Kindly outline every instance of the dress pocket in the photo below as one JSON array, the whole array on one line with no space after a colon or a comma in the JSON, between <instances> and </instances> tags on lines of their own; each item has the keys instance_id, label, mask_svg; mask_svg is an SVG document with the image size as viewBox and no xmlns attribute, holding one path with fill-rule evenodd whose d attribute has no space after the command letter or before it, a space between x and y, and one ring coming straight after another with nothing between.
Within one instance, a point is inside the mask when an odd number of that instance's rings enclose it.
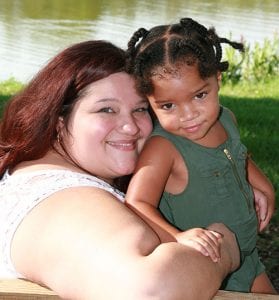
<instances>
[{"instance_id":1,"label":"dress pocket","mask_svg":"<svg viewBox=\"0 0 279 300\"><path fill-rule=\"evenodd\" d=\"M200 173L202 180L205 184L203 186L207 189L207 193L211 196L211 200L216 194L216 201L218 197L220 199L228 197L230 194L229 184L228 180L228 176L230 171L229 166L224 165L220 164L219 166L209 166L200 169Z\"/></svg>"}]
</instances>

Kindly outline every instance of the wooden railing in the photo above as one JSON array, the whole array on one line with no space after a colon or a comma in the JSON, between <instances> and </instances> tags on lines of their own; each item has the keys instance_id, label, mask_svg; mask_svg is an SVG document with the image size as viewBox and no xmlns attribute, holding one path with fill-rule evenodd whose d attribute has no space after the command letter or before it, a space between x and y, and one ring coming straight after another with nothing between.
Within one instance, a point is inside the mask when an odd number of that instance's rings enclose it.
<instances>
[{"instance_id":1,"label":"wooden railing","mask_svg":"<svg viewBox=\"0 0 279 300\"><path fill-rule=\"evenodd\" d=\"M0 280L0 299L3 300L56 300L61 299L53 292L46 288L28 281L22 280ZM246 293L230 292L226 291L219 291L213 299L216 300L225 300L229 299L242 300L279 300L279 296L273 295L260 294Z\"/></svg>"}]
</instances>

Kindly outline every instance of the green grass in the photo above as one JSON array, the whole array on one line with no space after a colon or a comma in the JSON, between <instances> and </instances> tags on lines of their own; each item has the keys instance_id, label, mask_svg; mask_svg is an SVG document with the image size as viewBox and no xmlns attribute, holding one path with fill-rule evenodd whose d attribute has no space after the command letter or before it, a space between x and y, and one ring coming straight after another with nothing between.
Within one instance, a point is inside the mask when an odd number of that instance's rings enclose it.
<instances>
[{"instance_id":1,"label":"green grass","mask_svg":"<svg viewBox=\"0 0 279 300\"><path fill-rule=\"evenodd\" d=\"M243 143L245 144L252 155L253 159L269 178L275 187L276 195L276 207L279 207L279 127L278 123L279 117L279 78L275 77L265 82L261 81L256 83L243 82L235 85L227 84L222 87L220 93L220 100L223 105L231 109L234 113L237 119ZM266 267L267 272L277 290L279 291L279 267L278 263L279 259L279 215L278 210L273 217L267 229L261 234L258 242L259 252Z\"/></svg>"},{"instance_id":2,"label":"green grass","mask_svg":"<svg viewBox=\"0 0 279 300\"><path fill-rule=\"evenodd\" d=\"M242 140L247 147L254 160L259 166L268 176L275 186L277 198L277 207L279 204L279 165L278 161L279 153L279 128L278 124L279 114L279 78L274 78L266 82L260 82L252 84L248 83L233 85L226 85L220 89L220 99L221 103L231 109L234 113L237 119ZM279 215L275 217L279 224Z\"/></svg>"},{"instance_id":3,"label":"green grass","mask_svg":"<svg viewBox=\"0 0 279 300\"><path fill-rule=\"evenodd\" d=\"M244 81L236 84L228 83L221 87L220 94L220 102L233 111L237 119L242 140L252 155L252 157L259 167L263 170L273 183L276 191L276 206L279 207L279 127L278 123L279 117L279 78L274 76L264 81L255 82ZM259 243L259 251L267 270L268 274L276 288L279 290L279 265L278 267L279 256L278 252L279 246L279 214L277 212L272 219L270 225L264 233L260 234ZM24 85L12 79L7 81L0 83L0 116L8 99L23 87Z\"/></svg>"},{"instance_id":4,"label":"green grass","mask_svg":"<svg viewBox=\"0 0 279 300\"><path fill-rule=\"evenodd\" d=\"M10 79L3 82L0 82L0 115L2 115L3 110L7 101L11 98L11 96L18 92L23 86L23 84L19 82L14 79Z\"/></svg>"}]
</instances>

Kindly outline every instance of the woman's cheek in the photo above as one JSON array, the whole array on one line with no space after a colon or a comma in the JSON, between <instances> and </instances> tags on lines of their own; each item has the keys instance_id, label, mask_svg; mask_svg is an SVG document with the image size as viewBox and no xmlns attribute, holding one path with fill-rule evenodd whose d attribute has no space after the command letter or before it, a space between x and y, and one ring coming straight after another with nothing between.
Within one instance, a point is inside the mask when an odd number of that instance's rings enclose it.
<instances>
[{"instance_id":1,"label":"woman's cheek","mask_svg":"<svg viewBox=\"0 0 279 300\"><path fill-rule=\"evenodd\" d=\"M153 129L153 125L152 122L151 117L147 117L149 118L147 119L145 128L146 128L145 132L145 136L148 137L151 133Z\"/></svg>"}]
</instances>

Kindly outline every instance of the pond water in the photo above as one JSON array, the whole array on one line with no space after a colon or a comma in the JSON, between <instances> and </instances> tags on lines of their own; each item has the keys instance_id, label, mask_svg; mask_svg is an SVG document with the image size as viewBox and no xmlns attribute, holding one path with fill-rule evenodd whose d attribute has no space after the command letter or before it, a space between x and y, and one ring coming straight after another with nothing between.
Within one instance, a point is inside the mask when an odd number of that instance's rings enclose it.
<instances>
[{"instance_id":1,"label":"pond water","mask_svg":"<svg viewBox=\"0 0 279 300\"><path fill-rule=\"evenodd\" d=\"M273 0L236 0L232 1L222 0L211 1L163 0L78 0L0 0L0 80L5 80L11 77L24 82L28 81L48 60L60 50L73 43L90 39L104 39L109 40L120 46L125 47L128 39L134 31L140 27L149 28L156 25L178 21L182 17L191 17L207 26L215 26L217 31L221 35L238 40L242 38L252 45L256 42L262 43L265 38L273 38L279 27L279 0Z\"/></svg>"}]
</instances>

